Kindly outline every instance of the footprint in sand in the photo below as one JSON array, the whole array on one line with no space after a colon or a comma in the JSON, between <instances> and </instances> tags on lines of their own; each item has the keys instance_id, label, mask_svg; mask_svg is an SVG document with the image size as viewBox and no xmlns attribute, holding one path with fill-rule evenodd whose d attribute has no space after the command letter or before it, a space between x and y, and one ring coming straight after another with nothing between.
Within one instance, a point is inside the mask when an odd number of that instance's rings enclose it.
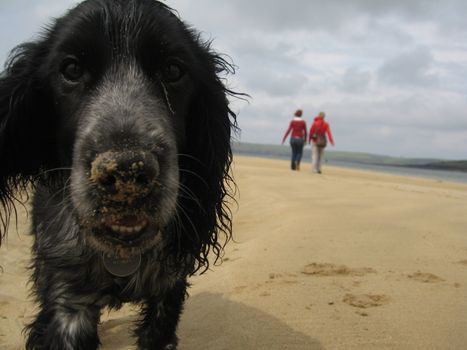
<instances>
[{"instance_id":1,"label":"footprint in sand","mask_svg":"<svg viewBox=\"0 0 467 350\"><path fill-rule=\"evenodd\" d=\"M285 286L294 285L300 282L294 279L298 276L296 274L288 273L280 274L282 273L269 273L268 280L261 283L257 283L252 285L243 285L237 286L233 288L233 293L238 294L245 292L249 292L257 290L262 290L267 287L267 290L260 293L259 296L270 296L269 290L271 287L271 285L278 286Z\"/></svg>"},{"instance_id":2,"label":"footprint in sand","mask_svg":"<svg viewBox=\"0 0 467 350\"><path fill-rule=\"evenodd\" d=\"M418 271L414 273L406 276L409 278L420 282L427 283L435 283L444 281L445 280L438 276L431 273L424 273L422 272Z\"/></svg>"},{"instance_id":3,"label":"footprint in sand","mask_svg":"<svg viewBox=\"0 0 467 350\"><path fill-rule=\"evenodd\" d=\"M363 276L369 273L376 273L376 270L367 267L357 268L350 268L344 265L337 265L329 263L312 263L305 266L301 272L302 274L314 276Z\"/></svg>"},{"instance_id":4,"label":"footprint in sand","mask_svg":"<svg viewBox=\"0 0 467 350\"><path fill-rule=\"evenodd\" d=\"M344 299L343 297L343 302L351 306L364 309L368 308L381 306L386 304L390 301L389 297L383 294L380 295L376 294L357 294L359 295L351 294L345 294Z\"/></svg>"},{"instance_id":5,"label":"footprint in sand","mask_svg":"<svg viewBox=\"0 0 467 350\"><path fill-rule=\"evenodd\" d=\"M267 284L273 284L271 283L278 284L295 284L300 283L297 281L293 279L297 277L295 274L287 273L285 275L278 273L270 273L268 277L270 278L264 283Z\"/></svg>"}]
</instances>

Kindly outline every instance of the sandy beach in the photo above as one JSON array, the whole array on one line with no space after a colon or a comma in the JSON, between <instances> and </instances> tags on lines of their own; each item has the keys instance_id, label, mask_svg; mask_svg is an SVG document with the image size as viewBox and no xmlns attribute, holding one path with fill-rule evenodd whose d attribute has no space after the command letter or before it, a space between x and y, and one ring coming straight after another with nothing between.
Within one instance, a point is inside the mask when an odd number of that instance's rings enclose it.
<instances>
[{"instance_id":1,"label":"sandy beach","mask_svg":"<svg viewBox=\"0 0 467 350\"><path fill-rule=\"evenodd\" d=\"M191 278L192 287L179 328L180 350L228 350L415 349L467 349L467 185L324 166L322 175L312 174L306 162L300 172L289 171L289 161L236 156L233 169L238 187L238 206L233 205L235 241L226 246L224 262L202 275ZM28 266L31 238L26 234L29 223L24 210L20 210L17 228L12 224L7 243L0 248L0 350L24 349L24 336L21 332L34 313L34 306L28 295ZM104 312L99 330L103 349L134 349L134 339L130 337L131 322L136 319L135 307L129 306L117 312Z\"/></svg>"}]
</instances>

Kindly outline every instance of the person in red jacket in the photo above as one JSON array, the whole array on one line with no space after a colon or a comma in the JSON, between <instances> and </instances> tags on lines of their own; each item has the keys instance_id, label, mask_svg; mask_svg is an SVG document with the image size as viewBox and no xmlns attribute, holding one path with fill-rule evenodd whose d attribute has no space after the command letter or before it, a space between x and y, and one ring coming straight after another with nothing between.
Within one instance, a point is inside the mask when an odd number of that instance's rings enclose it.
<instances>
[{"instance_id":1,"label":"person in red jacket","mask_svg":"<svg viewBox=\"0 0 467 350\"><path fill-rule=\"evenodd\" d=\"M334 141L331 132L329 124L324 120L325 116L325 112L320 112L319 115L314 118L314 121L310 129L309 137L308 141L312 143L312 170L317 173L321 174L321 164L323 157L324 153L324 149L327 143L327 138L329 138L329 142L334 146Z\"/></svg>"},{"instance_id":2,"label":"person in red jacket","mask_svg":"<svg viewBox=\"0 0 467 350\"><path fill-rule=\"evenodd\" d=\"M303 152L303 148L306 141L307 135L307 131L306 122L301 118L302 114L302 110L299 109L295 112L294 117L290 122L289 126L282 140L282 145L291 132L290 144L292 149L291 166L291 170L300 170L300 164Z\"/></svg>"}]
</instances>

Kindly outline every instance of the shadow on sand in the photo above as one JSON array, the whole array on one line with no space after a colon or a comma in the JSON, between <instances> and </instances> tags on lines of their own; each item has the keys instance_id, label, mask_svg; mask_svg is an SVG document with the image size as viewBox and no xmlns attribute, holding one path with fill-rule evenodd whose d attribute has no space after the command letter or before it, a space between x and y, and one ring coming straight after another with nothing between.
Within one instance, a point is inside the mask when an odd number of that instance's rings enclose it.
<instances>
[{"instance_id":1,"label":"shadow on sand","mask_svg":"<svg viewBox=\"0 0 467 350\"><path fill-rule=\"evenodd\" d=\"M221 294L213 293L201 293L188 298L179 327L178 335L180 339L179 350L186 350L282 350L324 350L323 346L315 339L296 331L280 320L268 314L247 305L226 299ZM100 334L104 349L133 349L135 340L129 336L137 316L125 316L103 322L100 328Z\"/></svg>"},{"instance_id":2,"label":"shadow on sand","mask_svg":"<svg viewBox=\"0 0 467 350\"><path fill-rule=\"evenodd\" d=\"M201 293L188 299L185 312L180 325L179 334L181 341L180 345L181 350L196 350L200 349L213 350L245 350L249 349L262 350L320 350L324 349L318 341L302 333L296 331L280 320L264 312L244 304L229 300L216 293Z\"/></svg>"}]
</instances>

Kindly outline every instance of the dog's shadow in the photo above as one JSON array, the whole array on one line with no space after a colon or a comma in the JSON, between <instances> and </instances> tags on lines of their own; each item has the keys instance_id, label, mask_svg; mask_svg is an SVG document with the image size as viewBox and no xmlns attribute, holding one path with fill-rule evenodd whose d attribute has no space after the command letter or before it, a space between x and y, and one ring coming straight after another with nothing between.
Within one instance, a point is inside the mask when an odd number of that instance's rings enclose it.
<instances>
[{"instance_id":1,"label":"dog's shadow","mask_svg":"<svg viewBox=\"0 0 467 350\"><path fill-rule=\"evenodd\" d=\"M323 346L316 340L303 333L296 331L280 320L268 314L247 305L224 298L222 294L212 293L200 293L187 299L186 307L181 319L178 333L180 340L179 349L184 350L233 350L262 349L281 350L285 349L296 350L322 350ZM116 349L121 350L134 349L135 339L130 336L132 323L136 320L136 316L125 316L102 322L100 333L103 349Z\"/></svg>"}]
</instances>

